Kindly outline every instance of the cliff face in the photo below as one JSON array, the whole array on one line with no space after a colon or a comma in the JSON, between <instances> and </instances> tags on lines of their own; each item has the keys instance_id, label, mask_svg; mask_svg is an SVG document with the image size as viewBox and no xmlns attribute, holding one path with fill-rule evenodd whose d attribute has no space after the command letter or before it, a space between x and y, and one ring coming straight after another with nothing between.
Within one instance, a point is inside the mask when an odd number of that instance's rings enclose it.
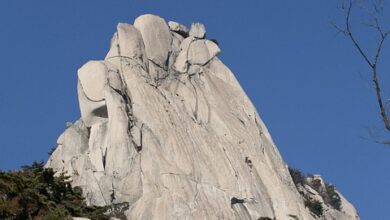
<instances>
[{"instance_id":1,"label":"cliff face","mask_svg":"<svg viewBox=\"0 0 390 220\"><path fill-rule=\"evenodd\" d=\"M253 105L240 86L234 75L217 57L220 51L217 41L205 39L206 30L202 24L194 23L189 31L185 26L174 22L166 23L162 18L152 15L143 15L136 19L133 25L120 23L112 39L110 50L104 60L87 62L78 72L78 92L81 114L81 120L69 125L57 142L58 146L48 161L47 166L72 176L74 186L81 186L88 204L102 206L114 203L128 202L130 207L125 213L128 219L257 219L261 217L281 219L317 219L305 206L303 198L293 183L287 167L274 144L271 137ZM358 219L355 209L343 198L341 212L324 203L326 219Z\"/></svg>"}]
</instances>

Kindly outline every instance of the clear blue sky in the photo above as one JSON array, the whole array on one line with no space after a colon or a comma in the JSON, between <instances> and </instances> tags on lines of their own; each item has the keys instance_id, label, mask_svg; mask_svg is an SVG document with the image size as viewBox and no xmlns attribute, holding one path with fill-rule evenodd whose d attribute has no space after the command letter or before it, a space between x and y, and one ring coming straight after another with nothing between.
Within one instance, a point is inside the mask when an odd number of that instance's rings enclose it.
<instances>
[{"instance_id":1,"label":"clear blue sky","mask_svg":"<svg viewBox=\"0 0 390 220\"><path fill-rule=\"evenodd\" d=\"M199 0L195 1L173 0L165 1L117 0L111 1L93 0L39 1L1 0L0 5L0 83L0 168L4 170L17 168L34 160L47 160L47 152L53 147L58 136L64 130L66 121L75 121L80 116L76 92L76 71L84 63L92 59L102 59L108 50L110 39L118 22L133 22L134 18L145 13L156 13L168 20L174 20L188 25L195 20L204 23L208 31L208 37L218 39L222 50L221 58L231 68L258 109L287 163L309 173L321 173L326 180L335 184L338 188L358 209L362 219L388 220L390 189L390 147L375 144L369 137L369 129L381 127L374 97L366 67L350 43L340 35L329 25L329 21L336 13L336 0L312 0L290 1L281 0L223 1ZM386 64L387 74L390 64ZM368 37L364 36L362 40L367 41Z\"/></svg>"}]
</instances>

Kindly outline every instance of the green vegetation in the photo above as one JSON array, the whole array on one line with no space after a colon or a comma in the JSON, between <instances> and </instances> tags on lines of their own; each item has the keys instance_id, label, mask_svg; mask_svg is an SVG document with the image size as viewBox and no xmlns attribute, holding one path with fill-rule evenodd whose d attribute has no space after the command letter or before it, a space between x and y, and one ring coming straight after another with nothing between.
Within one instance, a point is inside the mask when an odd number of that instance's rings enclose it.
<instances>
[{"instance_id":1,"label":"green vegetation","mask_svg":"<svg viewBox=\"0 0 390 220\"><path fill-rule=\"evenodd\" d=\"M311 212L315 215L319 217L323 216L323 210L324 212L321 202L320 202L316 200L306 200L305 203L304 203L306 207L308 207Z\"/></svg>"},{"instance_id":2,"label":"green vegetation","mask_svg":"<svg viewBox=\"0 0 390 220\"><path fill-rule=\"evenodd\" d=\"M330 205L334 208L338 210L341 210L341 200L340 196L336 191L336 187L330 184L326 184L326 192L323 197L325 202Z\"/></svg>"},{"instance_id":3,"label":"green vegetation","mask_svg":"<svg viewBox=\"0 0 390 220\"><path fill-rule=\"evenodd\" d=\"M298 186L300 183L303 186L306 182L306 177L300 170L292 168L289 167L289 171L295 185Z\"/></svg>"},{"instance_id":4,"label":"green vegetation","mask_svg":"<svg viewBox=\"0 0 390 220\"><path fill-rule=\"evenodd\" d=\"M82 195L81 189L77 187L72 188L70 178L62 174L57 177L52 169L44 168L43 162L35 162L30 166L23 166L19 171L0 172L0 219L19 220L31 219L34 220L61 220L70 219L72 216L77 217L84 217L96 220L105 220L110 218L105 214L108 209L116 210L111 207L88 207Z\"/></svg>"},{"instance_id":5,"label":"green vegetation","mask_svg":"<svg viewBox=\"0 0 390 220\"><path fill-rule=\"evenodd\" d=\"M293 181L298 190L304 198L305 202L305 206L309 208L311 212L318 216L322 216L323 212L323 208L321 202L317 201L313 201L301 191L300 186L308 185L316 191L323 199L326 205L328 205L339 211L341 210L341 200L340 196L337 192L335 186L331 185L332 184L325 183L325 189L319 179L315 179L310 182L306 181L308 176L304 174L298 169L288 168Z\"/></svg>"}]
</instances>

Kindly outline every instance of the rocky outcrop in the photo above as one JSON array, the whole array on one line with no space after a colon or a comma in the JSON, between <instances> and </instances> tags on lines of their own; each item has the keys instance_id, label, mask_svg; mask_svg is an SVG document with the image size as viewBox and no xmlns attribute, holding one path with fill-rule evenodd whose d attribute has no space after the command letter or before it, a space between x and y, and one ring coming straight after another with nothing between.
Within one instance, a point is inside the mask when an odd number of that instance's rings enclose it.
<instances>
[{"instance_id":1,"label":"rocky outcrop","mask_svg":"<svg viewBox=\"0 0 390 220\"><path fill-rule=\"evenodd\" d=\"M78 89L81 117L78 121L68 126L57 142L58 146L46 164L59 172L65 172L72 177L73 184L82 188L88 204L101 206L125 202L130 205L125 214L128 219L257 219L261 217L281 219L317 219L305 206L303 200L293 182L286 166L255 108L240 86L233 73L216 57L220 52L219 46L213 41L205 39L206 30L203 24L193 24L190 30L175 21L167 23L160 17L153 15L143 15L135 20L134 25L120 23L112 39L111 48L103 61L89 61L78 72ZM346 212L340 219L357 219L353 206L343 199L342 211L332 210L336 213ZM333 213L324 219L332 219Z\"/></svg>"},{"instance_id":2,"label":"rocky outcrop","mask_svg":"<svg viewBox=\"0 0 390 220\"><path fill-rule=\"evenodd\" d=\"M315 175L305 178L304 183L300 183L296 184L298 191L307 202L319 202L324 210L322 215L324 219L359 219L358 215L355 209L336 189L333 185L325 183L321 176L317 175Z\"/></svg>"}]
</instances>

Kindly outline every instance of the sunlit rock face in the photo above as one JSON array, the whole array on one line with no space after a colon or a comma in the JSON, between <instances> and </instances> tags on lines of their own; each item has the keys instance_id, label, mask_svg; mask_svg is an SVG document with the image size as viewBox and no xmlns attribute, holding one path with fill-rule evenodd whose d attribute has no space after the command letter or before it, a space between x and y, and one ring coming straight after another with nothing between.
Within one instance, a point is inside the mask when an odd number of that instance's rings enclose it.
<instances>
[{"instance_id":1,"label":"sunlit rock face","mask_svg":"<svg viewBox=\"0 0 390 220\"><path fill-rule=\"evenodd\" d=\"M217 57L221 50L215 40L205 39L206 31L204 25L195 22L190 29L176 22L167 23L163 18L153 15L143 15L136 19L134 25L119 23L111 42L111 47L104 60L87 62L78 72L78 89L81 117L76 123L70 124L57 141L58 146L46 165L60 172L65 172L73 178L73 185L82 188L88 204L101 206L125 202L129 203L129 208L125 213L128 219L257 219L261 217L280 220L289 219L317 219L306 207L292 180L287 168L255 108L228 67ZM358 219L354 207L343 198L343 211L331 210L336 219Z\"/></svg>"}]
</instances>

